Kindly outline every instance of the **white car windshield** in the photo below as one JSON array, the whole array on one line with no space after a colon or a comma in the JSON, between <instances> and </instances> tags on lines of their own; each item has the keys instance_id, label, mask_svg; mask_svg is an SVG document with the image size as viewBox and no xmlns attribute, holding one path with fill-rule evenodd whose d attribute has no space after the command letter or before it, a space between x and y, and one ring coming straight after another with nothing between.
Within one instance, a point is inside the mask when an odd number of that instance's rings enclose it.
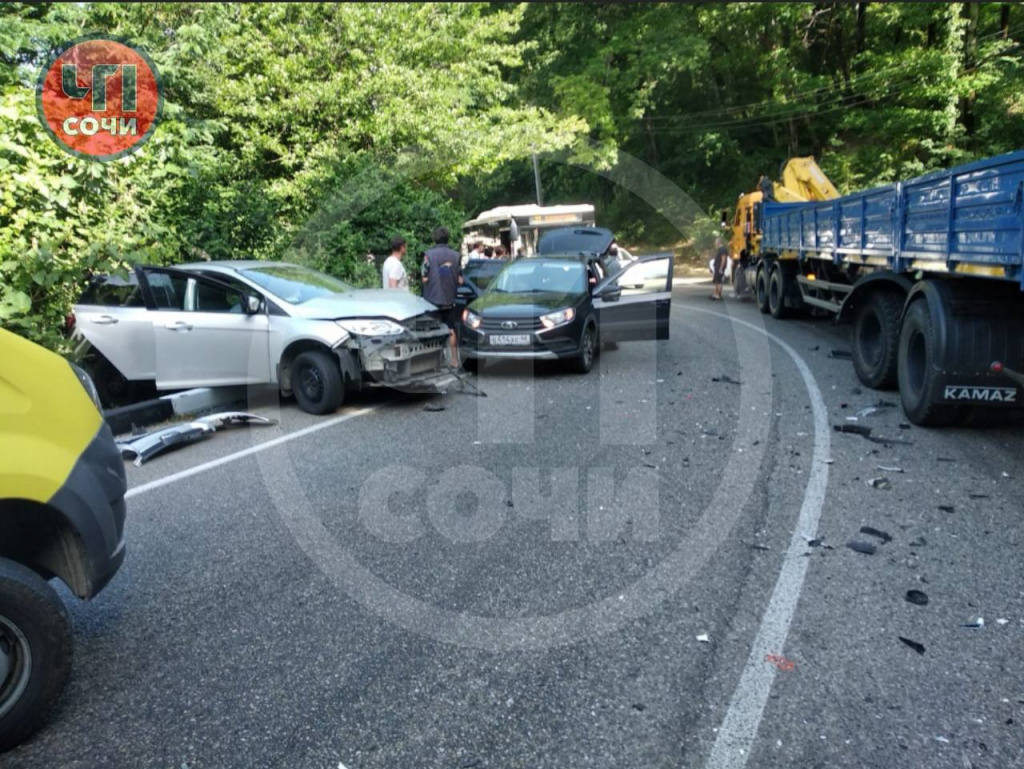
<instances>
[{"instance_id":1,"label":"white car windshield","mask_svg":"<svg viewBox=\"0 0 1024 769\"><path fill-rule=\"evenodd\" d=\"M314 298L333 295L354 290L352 286L333 277L311 269L297 265L269 265L267 266L242 270L241 274L283 301L293 304L300 304Z\"/></svg>"},{"instance_id":2,"label":"white car windshield","mask_svg":"<svg viewBox=\"0 0 1024 769\"><path fill-rule=\"evenodd\" d=\"M586 278L583 264L579 261L557 260L533 260L527 259L511 263L492 282L488 290L501 293L538 293L547 292L569 294L586 292Z\"/></svg>"}]
</instances>

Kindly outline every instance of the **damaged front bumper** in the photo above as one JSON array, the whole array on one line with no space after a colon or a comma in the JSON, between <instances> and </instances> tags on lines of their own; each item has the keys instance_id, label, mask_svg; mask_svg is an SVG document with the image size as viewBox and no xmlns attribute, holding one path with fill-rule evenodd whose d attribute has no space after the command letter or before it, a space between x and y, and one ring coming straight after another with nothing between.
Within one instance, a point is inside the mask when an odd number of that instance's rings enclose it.
<instances>
[{"instance_id":1,"label":"damaged front bumper","mask_svg":"<svg viewBox=\"0 0 1024 769\"><path fill-rule=\"evenodd\" d=\"M408 392L427 393L445 392L457 379L450 366L449 328L429 316L420 316L407 323L403 333L377 337L352 335L341 346L357 355L364 385L381 386Z\"/></svg>"}]
</instances>

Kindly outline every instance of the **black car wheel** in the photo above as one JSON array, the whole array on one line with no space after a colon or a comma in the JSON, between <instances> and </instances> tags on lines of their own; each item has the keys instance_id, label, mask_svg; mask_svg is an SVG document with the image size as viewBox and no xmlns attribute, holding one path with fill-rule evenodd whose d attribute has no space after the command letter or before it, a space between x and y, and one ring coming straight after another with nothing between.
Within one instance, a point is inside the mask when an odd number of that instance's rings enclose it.
<instances>
[{"instance_id":1,"label":"black car wheel","mask_svg":"<svg viewBox=\"0 0 1024 769\"><path fill-rule=\"evenodd\" d=\"M42 723L64 688L70 672L72 657L72 642L70 625L64 605L51 586L29 568L5 559L0 559L0 752L10 749L30 736Z\"/></svg>"},{"instance_id":2,"label":"black car wheel","mask_svg":"<svg viewBox=\"0 0 1024 769\"><path fill-rule=\"evenodd\" d=\"M344 394L343 380L338 362L325 352L316 350L300 353L291 366L291 385L292 391L300 407L308 413L320 415L334 412L341 404Z\"/></svg>"},{"instance_id":3,"label":"black car wheel","mask_svg":"<svg viewBox=\"0 0 1024 769\"><path fill-rule=\"evenodd\" d=\"M589 323L584 328L583 334L581 340L581 345L579 354L573 360L573 368L578 373L585 374L590 372L592 368L595 356L596 346L596 331L594 325Z\"/></svg>"}]
</instances>

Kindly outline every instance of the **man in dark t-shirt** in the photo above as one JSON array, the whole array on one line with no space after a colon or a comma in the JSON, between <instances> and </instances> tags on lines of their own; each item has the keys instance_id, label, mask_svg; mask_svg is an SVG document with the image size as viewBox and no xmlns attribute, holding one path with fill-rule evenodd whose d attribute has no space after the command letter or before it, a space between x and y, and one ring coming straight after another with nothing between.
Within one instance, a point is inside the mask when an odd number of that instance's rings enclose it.
<instances>
[{"instance_id":1,"label":"man in dark t-shirt","mask_svg":"<svg viewBox=\"0 0 1024 769\"><path fill-rule=\"evenodd\" d=\"M722 300L722 294L723 286L728 265L729 251L724 245L721 238L716 237L715 242L716 250L712 266L713 278L713 292L709 299L716 300Z\"/></svg>"},{"instance_id":2,"label":"man in dark t-shirt","mask_svg":"<svg viewBox=\"0 0 1024 769\"><path fill-rule=\"evenodd\" d=\"M449 247L449 231L444 227L436 227L432 234L435 245L425 253L422 268L423 297L437 307L443 321L450 328L451 364L456 369L460 365L458 353L456 328L459 321L458 312L455 306L458 287L463 281L460 255Z\"/></svg>"}]
</instances>

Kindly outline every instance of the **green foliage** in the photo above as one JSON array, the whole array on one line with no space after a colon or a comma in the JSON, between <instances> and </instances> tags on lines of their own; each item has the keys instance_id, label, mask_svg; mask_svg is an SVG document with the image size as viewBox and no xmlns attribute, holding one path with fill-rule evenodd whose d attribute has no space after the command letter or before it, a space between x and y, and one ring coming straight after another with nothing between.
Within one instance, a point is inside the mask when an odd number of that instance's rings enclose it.
<instances>
[{"instance_id":1,"label":"green foliage","mask_svg":"<svg viewBox=\"0 0 1024 769\"><path fill-rule=\"evenodd\" d=\"M1024 81L1020 44L1024 15L1018 5L857 3L549 4L3 4L0 19L0 322L52 347L62 346L61 321L90 272L123 270L133 262L167 263L204 258L288 258L306 262L362 285L377 285L378 272L365 255L383 255L394 233L409 239L408 270L415 275L432 227L444 223L457 237L459 222L484 208L533 200L531 152L540 153L546 203L594 202L600 224L612 227L624 244L705 246L713 235L718 211L794 155L814 154L842 192L1021 147ZM97 30L128 38L145 48L160 69L165 91L165 121L138 154L106 165L69 157L52 143L35 118L33 84L51 53L64 42Z\"/></svg>"},{"instance_id":2,"label":"green foliage","mask_svg":"<svg viewBox=\"0 0 1024 769\"><path fill-rule=\"evenodd\" d=\"M433 226L445 224L456 233L466 214L448 193L459 177L491 171L504 162L569 145L586 126L580 117L556 114L521 100L506 74L520 66L525 47L507 45L521 23L525 8L441 3L422 5L281 5L180 3L43 5L11 4L0 7L0 163L5 182L0 194L0 322L52 347L61 347L60 323L90 272L118 271L137 261L168 264L200 258L298 258L363 285L376 285L378 272L364 259L367 252L384 253L391 235L402 232L410 240L410 271ZM127 38L146 49L159 67L165 90L165 118L148 144L134 156L106 164L66 156L43 132L34 113L33 84L51 52L66 41L95 30Z\"/></svg>"},{"instance_id":3,"label":"green foliage","mask_svg":"<svg viewBox=\"0 0 1024 769\"><path fill-rule=\"evenodd\" d=\"M675 6L641 4L529 5L518 38L530 44L523 68L510 73L510 80L535 103L557 113L585 116L590 130L569 161L601 173L619 150L656 168L707 211L729 207L763 175L775 178L783 161L795 155L814 155L843 193L1021 147L1024 110L1024 59L1021 55L1024 9L1008 3L853 3L740 3ZM611 187L587 180L587 175L549 164L544 167L545 201L595 203L599 222L619 232L625 241L666 246L681 237L658 211ZM533 178L529 164L517 163L462 188L467 207L475 210L532 198Z\"/></svg>"}]
</instances>

